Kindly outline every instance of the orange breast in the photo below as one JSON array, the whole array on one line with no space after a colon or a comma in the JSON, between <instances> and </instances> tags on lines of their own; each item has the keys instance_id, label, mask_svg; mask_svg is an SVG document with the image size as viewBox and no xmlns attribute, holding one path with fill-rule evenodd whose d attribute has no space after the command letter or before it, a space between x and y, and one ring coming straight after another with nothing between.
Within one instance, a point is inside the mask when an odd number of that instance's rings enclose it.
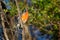
<instances>
[{"instance_id":1,"label":"orange breast","mask_svg":"<svg viewBox=\"0 0 60 40\"><path fill-rule=\"evenodd\" d=\"M28 11L24 12L26 13L23 13L21 18L23 22L23 23L27 23L26 22L28 19Z\"/></svg>"}]
</instances>

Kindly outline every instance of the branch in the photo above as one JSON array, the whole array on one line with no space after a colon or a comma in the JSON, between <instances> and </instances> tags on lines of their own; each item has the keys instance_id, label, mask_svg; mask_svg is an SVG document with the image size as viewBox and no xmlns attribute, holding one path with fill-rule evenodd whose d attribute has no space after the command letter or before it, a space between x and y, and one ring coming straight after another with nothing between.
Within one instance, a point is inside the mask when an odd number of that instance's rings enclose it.
<instances>
[{"instance_id":1,"label":"branch","mask_svg":"<svg viewBox=\"0 0 60 40\"><path fill-rule=\"evenodd\" d=\"M2 13L1 16L2 23L4 35L6 39L6 40L10 40L9 39L7 35L5 27L4 22L3 10L2 11L1 1L0 3L0 9Z\"/></svg>"}]
</instances>

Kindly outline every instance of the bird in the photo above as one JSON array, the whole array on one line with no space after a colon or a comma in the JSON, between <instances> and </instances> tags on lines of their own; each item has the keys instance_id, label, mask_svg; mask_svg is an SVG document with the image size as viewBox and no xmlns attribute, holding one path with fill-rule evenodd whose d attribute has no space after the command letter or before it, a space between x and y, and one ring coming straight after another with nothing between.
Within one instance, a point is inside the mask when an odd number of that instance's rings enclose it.
<instances>
[{"instance_id":1,"label":"bird","mask_svg":"<svg viewBox=\"0 0 60 40\"><path fill-rule=\"evenodd\" d=\"M29 17L28 14L28 10L27 10L24 12L23 13L21 17L22 22L25 23L26 23Z\"/></svg>"},{"instance_id":2,"label":"bird","mask_svg":"<svg viewBox=\"0 0 60 40\"><path fill-rule=\"evenodd\" d=\"M19 20L20 19L22 20L21 21L24 25L26 23L29 17L28 12L28 10L24 10L26 9L22 10L21 14L21 18L18 16L17 19ZM17 26L18 28L20 26L19 22L18 20ZM23 28L22 26L21 28Z\"/></svg>"}]
</instances>

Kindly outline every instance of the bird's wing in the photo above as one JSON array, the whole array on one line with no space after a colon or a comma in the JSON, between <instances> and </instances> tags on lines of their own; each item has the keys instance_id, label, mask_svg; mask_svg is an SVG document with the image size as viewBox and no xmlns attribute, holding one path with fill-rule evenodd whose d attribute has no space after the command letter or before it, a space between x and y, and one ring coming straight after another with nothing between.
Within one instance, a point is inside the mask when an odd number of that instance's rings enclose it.
<instances>
[{"instance_id":1,"label":"bird's wing","mask_svg":"<svg viewBox=\"0 0 60 40\"><path fill-rule=\"evenodd\" d=\"M23 22L23 23L27 23L26 22L28 19L28 11L27 11L23 13L21 18Z\"/></svg>"}]
</instances>

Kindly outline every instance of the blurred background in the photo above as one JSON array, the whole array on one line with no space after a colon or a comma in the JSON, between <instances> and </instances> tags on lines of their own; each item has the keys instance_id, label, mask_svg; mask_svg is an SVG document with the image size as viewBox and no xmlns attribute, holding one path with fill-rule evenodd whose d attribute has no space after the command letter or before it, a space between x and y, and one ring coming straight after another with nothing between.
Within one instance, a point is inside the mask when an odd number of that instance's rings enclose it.
<instances>
[{"instance_id":1,"label":"blurred background","mask_svg":"<svg viewBox=\"0 0 60 40\"><path fill-rule=\"evenodd\" d=\"M60 0L0 0L0 40L60 40Z\"/></svg>"}]
</instances>

